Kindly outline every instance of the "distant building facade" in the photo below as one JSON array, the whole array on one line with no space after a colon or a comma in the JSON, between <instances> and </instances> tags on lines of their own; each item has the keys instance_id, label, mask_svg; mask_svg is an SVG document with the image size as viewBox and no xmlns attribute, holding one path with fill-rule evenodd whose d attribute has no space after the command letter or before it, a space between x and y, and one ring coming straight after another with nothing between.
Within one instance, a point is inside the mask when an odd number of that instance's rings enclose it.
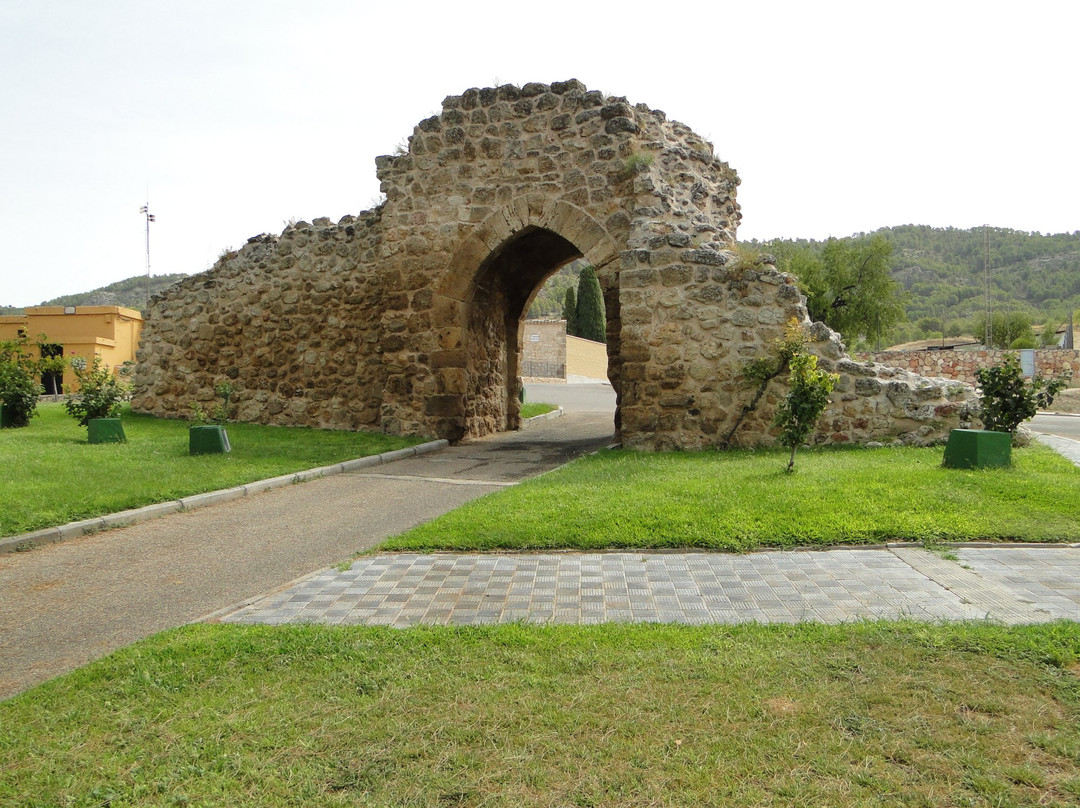
<instances>
[{"instance_id":1,"label":"distant building facade","mask_svg":"<svg viewBox=\"0 0 1080 808\"><path fill-rule=\"evenodd\" d=\"M521 340L522 350L522 378L549 381L572 381L583 380L606 381L608 377L608 365L607 346L602 343L567 335L566 330L566 320L527 320L523 323Z\"/></svg>"},{"instance_id":2,"label":"distant building facade","mask_svg":"<svg viewBox=\"0 0 1080 808\"><path fill-rule=\"evenodd\" d=\"M29 340L35 353L40 352L68 359L83 357L90 363L96 355L115 372L125 363L134 361L144 320L137 310L116 306L44 306L26 308L24 315L0 315L0 340L16 340L22 338ZM64 385L75 387L74 374L69 366L55 388L58 392ZM53 392L52 380L43 379L47 392Z\"/></svg>"}]
</instances>

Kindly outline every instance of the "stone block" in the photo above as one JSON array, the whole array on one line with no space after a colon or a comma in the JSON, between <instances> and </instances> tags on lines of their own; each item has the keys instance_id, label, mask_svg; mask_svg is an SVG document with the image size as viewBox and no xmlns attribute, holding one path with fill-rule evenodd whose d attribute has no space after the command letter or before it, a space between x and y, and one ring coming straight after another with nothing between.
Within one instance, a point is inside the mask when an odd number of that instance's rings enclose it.
<instances>
[{"instance_id":1,"label":"stone block","mask_svg":"<svg viewBox=\"0 0 1080 808\"><path fill-rule=\"evenodd\" d=\"M428 397L424 403L424 411L426 415L441 418L464 416L465 411L464 396L452 394L441 394Z\"/></svg>"}]
</instances>

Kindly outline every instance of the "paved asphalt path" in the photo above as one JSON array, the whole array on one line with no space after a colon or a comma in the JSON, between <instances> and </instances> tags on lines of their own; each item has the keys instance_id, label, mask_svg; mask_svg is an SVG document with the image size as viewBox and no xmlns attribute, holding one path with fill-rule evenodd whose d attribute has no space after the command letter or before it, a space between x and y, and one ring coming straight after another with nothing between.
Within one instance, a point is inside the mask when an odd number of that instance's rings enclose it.
<instances>
[{"instance_id":1,"label":"paved asphalt path","mask_svg":"<svg viewBox=\"0 0 1080 808\"><path fill-rule=\"evenodd\" d=\"M602 408L535 423L520 432L502 434L365 470L280 488L229 502L0 557L0 700L159 631L192 622L212 613L276 590L306 574L339 563L393 535L448 511L476 497L550 469L612 442L613 416Z\"/></svg>"},{"instance_id":2,"label":"paved asphalt path","mask_svg":"<svg viewBox=\"0 0 1080 808\"><path fill-rule=\"evenodd\" d=\"M1070 439L1076 441L1080 441L1080 415L1039 413L1026 424L1033 431Z\"/></svg>"}]
</instances>

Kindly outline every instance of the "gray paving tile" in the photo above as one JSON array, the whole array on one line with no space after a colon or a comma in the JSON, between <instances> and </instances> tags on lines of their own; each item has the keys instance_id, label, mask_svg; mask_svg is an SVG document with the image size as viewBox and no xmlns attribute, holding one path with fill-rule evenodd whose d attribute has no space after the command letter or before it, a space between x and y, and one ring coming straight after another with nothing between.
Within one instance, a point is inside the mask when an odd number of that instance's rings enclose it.
<instances>
[{"instance_id":1,"label":"gray paving tile","mask_svg":"<svg viewBox=\"0 0 1080 808\"><path fill-rule=\"evenodd\" d=\"M842 621L858 619L913 617L931 620L988 619L1004 622L1035 622L1060 618L1080 620L1080 547L1003 547L958 549L959 564L912 547L803 552L775 551L741 555L710 553L634 553L465 555L403 554L362 558L347 571L325 570L298 583L290 590L267 597L224 618L232 622L265 623L312 622L404 626L423 623L465 625L518 621L533 623L589 623L612 621L703 623Z\"/></svg>"}]
</instances>

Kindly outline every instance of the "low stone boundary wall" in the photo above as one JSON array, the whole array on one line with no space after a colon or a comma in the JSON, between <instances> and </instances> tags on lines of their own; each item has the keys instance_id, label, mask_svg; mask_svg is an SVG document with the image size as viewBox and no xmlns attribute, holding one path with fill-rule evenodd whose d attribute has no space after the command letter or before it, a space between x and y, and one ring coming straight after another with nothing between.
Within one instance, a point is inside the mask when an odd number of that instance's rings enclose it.
<instances>
[{"instance_id":1,"label":"low stone boundary wall","mask_svg":"<svg viewBox=\"0 0 1080 808\"><path fill-rule=\"evenodd\" d=\"M854 354L857 359L899 368L929 377L940 377L977 385L975 373L976 369L993 367L1002 363L1007 354L1020 355L1016 350L984 350L940 350L861 352ZM1080 386L1080 351L1075 350L1047 348L1034 351L1036 373L1045 378L1056 377L1064 373L1069 376L1069 387Z\"/></svg>"}]
</instances>

